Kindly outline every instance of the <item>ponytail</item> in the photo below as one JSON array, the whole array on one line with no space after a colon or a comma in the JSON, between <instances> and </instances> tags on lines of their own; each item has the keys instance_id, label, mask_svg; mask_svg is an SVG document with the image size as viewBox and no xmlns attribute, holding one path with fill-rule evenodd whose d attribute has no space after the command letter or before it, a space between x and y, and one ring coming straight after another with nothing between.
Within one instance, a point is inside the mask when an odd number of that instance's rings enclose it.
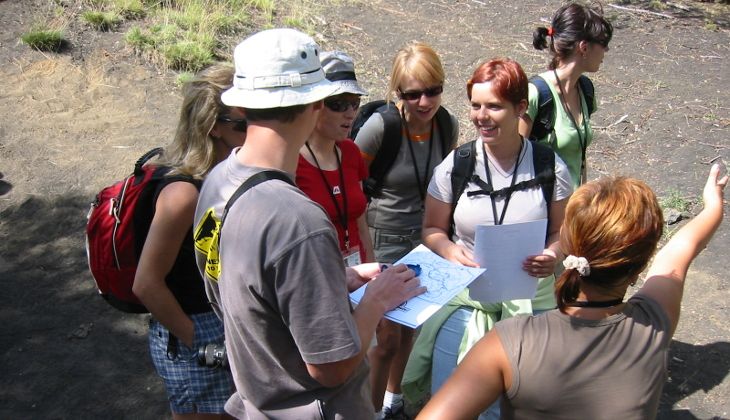
<instances>
[{"instance_id":1,"label":"ponytail","mask_svg":"<svg viewBox=\"0 0 730 420\"><path fill-rule=\"evenodd\" d=\"M577 270L573 269L566 269L557 280L555 284L555 295L558 308L561 312L565 312L565 309L569 303L575 302L577 300L580 290L581 277Z\"/></svg>"},{"instance_id":2,"label":"ponytail","mask_svg":"<svg viewBox=\"0 0 730 420\"><path fill-rule=\"evenodd\" d=\"M548 48L548 39L547 41L548 33L548 28L544 27L537 27L533 33L533 41L532 43L534 48L538 50L543 50Z\"/></svg>"}]
</instances>

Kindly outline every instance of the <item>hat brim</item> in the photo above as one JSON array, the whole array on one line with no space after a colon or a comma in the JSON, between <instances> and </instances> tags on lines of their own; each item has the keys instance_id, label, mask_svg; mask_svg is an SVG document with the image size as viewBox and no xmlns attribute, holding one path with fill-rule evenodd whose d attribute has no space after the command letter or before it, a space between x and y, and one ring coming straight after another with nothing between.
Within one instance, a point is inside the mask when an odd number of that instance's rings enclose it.
<instances>
[{"instance_id":1,"label":"hat brim","mask_svg":"<svg viewBox=\"0 0 730 420\"><path fill-rule=\"evenodd\" d=\"M331 82L339 87L333 95L348 93L365 96L369 93L361 87L356 80L339 80Z\"/></svg>"},{"instance_id":2,"label":"hat brim","mask_svg":"<svg viewBox=\"0 0 730 420\"><path fill-rule=\"evenodd\" d=\"M231 107L238 107L252 109L268 109L310 104L316 102L334 94L339 87L335 84L330 82L325 79L315 84L292 87L262 88L250 90L235 87L232 87L221 94L221 99L224 104Z\"/></svg>"}]
</instances>

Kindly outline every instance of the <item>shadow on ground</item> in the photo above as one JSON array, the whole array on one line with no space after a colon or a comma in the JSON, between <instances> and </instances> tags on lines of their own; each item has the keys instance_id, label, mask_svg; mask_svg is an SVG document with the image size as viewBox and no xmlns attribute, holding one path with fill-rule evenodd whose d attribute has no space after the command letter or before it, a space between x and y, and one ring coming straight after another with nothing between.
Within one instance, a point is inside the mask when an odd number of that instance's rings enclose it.
<instances>
[{"instance_id":1,"label":"shadow on ground","mask_svg":"<svg viewBox=\"0 0 730 420\"><path fill-rule=\"evenodd\" d=\"M723 413L694 413L688 409L672 407L685 398L697 392L707 393L716 386L722 383L730 371L730 343L723 341L702 345L695 345L673 340L670 347L669 364L669 378L665 386L661 400L657 418L662 419L674 419L678 420L704 418L720 419Z\"/></svg>"},{"instance_id":2,"label":"shadow on ground","mask_svg":"<svg viewBox=\"0 0 730 420\"><path fill-rule=\"evenodd\" d=\"M164 388L154 372L147 350L145 316L124 314L113 309L98 296L86 264L83 235L89 198L74 193L51 200L33 197L18 206L5 209L0 215L0 278L4 281L0 298L0 323L3 327L0 336L0 377L5 378L0 393L0 418L157 418L164 418L168 412Z\"/></svg>"}]
</instances>

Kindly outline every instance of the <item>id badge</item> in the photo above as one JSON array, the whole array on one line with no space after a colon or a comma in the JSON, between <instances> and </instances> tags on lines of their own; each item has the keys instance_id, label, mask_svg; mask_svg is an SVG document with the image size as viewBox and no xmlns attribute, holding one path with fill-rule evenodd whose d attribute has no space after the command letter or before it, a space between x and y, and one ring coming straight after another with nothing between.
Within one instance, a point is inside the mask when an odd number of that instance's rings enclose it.
<instances>
[{"instance_id":1,"label":"id badge","mask_svg":"<svg viewBox=\"0 0 730 420\"><path fill-rule=\"evenodd\" d=\"M347 267L351 267L362 263L360 255L359 246L355 246L357 247L352 247L347 250L342 252L344 262Z\"/></svg>"}]
</instances>

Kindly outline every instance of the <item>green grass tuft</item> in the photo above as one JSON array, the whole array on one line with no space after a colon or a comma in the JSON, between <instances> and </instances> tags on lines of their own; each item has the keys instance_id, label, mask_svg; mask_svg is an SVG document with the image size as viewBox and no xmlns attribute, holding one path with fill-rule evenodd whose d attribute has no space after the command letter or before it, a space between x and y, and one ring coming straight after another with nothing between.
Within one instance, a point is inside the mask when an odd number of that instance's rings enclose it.
<instances>
[{"instance_id":1,"label":"green grass tuft","mask_svg":"<svg viewBox=\"0 0 730 420\"><path fill-rule=\"evenodd\" d=\"M86 11L82 13L82 19L85 21L97 30L104 31L108 31L114 28L121 20L118 14L114 12Z\"/></svg>"},{"instance_id":2,"label":"green grass tuft","mask_svg":"<svg viewBox=\"0 0 730 420\"><path fill-rule=\"evenodd\" d=\"M146 5L140 0L115 0L115 8L122 17L132 20L144 18L147 14Z\"/></svg>"},{"instance_id":3,"label":"green grass tuft","mask_svg":"<svg viewBox=\"0 0 730 420\"><path fill-rule=\"evenodd\" d=\"M43 51L49 51L58 52L63 46L65 42L61 31L42 28L35 28L21 35L21 41L32 48Z\"/></svg>"},{"instance_id":4,"label":"green grass tuft","mask_svg":"<svg viewBox=\"0 0 730 420\"><path fill-rule=\"evenodd\" d=\"M669 190L666 196L662 197L659 201L660 206L665 209L672 209L676 210L680 212L686 212L690 210L691 205L691 201L681 196L680 192L676 190Z\"/></svg>"}]
</instances>

